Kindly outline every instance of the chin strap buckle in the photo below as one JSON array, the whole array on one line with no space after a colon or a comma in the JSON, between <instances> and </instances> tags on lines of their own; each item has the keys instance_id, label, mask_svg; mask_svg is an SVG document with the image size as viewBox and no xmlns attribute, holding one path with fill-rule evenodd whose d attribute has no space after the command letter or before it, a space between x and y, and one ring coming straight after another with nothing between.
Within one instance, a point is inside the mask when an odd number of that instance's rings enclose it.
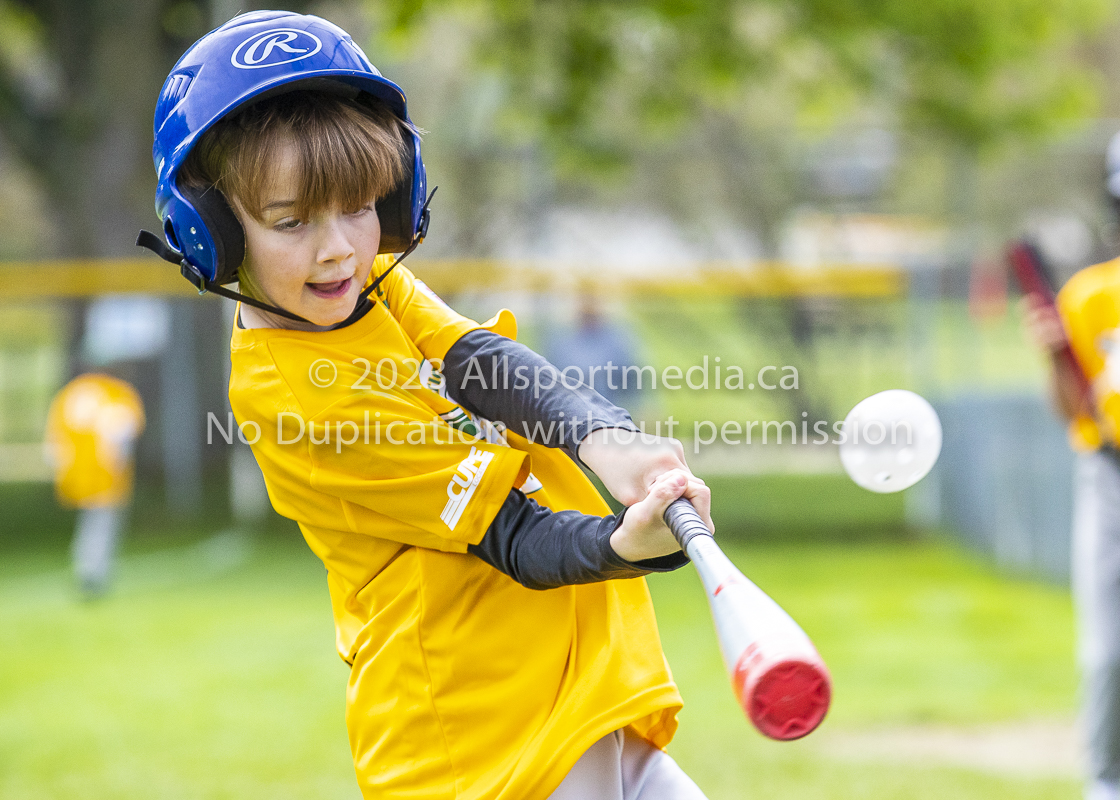
<instances>
[{"instance_id":1,"label":"chin strap buckle","mask_svg":"<svg viewBox=\"0 0 1120 800\"><path fill-rule=\"evenodd\" d=\"M197 289L199 294L205 294L207 290L206 282L200 272L185 260L180 263L180 273L185 278Z\"/></svg>"},{"instance_id":2,"label":"chin strap buckle","mask_svg":"<svg viewBox=\"0 0 1120 800\"><path fill-rule=\"evenodd\" d=\"M198 290L199 294L204 294L207 290L207 282L200 272L183 257L181 253L168 245L158 235L146 230L141 230L136 240L136 245L150 250L162 259L178 266L182 275Z\"/></svg>"},{"instance_id":3,"label":"chin strap buckle","mask_svg":"<svg viewBox=\"0 0 1120 800\"><path fill-rule=\"evenodd\" d=\"M430 205L435 194L439 186L434 186L421 208L419 226L415 239L416 243L422 242L425 238L427 234L431 217Z\"/></svg>"}]
</instances>

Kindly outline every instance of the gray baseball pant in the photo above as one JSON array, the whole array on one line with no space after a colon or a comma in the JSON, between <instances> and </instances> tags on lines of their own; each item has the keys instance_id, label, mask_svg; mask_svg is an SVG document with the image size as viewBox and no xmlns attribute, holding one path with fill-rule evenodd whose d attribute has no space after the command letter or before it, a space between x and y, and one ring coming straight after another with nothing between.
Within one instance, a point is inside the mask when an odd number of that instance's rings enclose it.
<instances>
[{"instance_id":1,"label":"gray baseball pant","mask_svg":"<svg viewBox=\"0 0 1120 800\"><path fill-rule=\"evenodd\" d=\"M98 593L106 590L111 576L118 541L124 518L124 508L120 506L108 506L80 510L72 546L72 556L75 575L82 589L91 593Z\"/></svg>"},{"instance_id":2,"label":"gray baseball pant","mask_svg":"<svg viewBox=\"0 0 1120 800\"><path fill-rule=\"evenodd\" d=\"M1076 467L1073 527L1072 580L1078 627L1078 659L1082 672L1082 721L1087 747L1087 780L1091 793L1097 793L1107 786L1120 784L1120 456L1113 450L1079 454Z\"/></svg>"}]
</instances>

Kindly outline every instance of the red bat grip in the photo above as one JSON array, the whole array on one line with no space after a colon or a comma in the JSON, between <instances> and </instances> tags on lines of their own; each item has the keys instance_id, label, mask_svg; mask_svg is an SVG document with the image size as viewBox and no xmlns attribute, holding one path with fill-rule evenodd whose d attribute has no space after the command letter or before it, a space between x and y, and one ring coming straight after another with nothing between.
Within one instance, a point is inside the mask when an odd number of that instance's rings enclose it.
<instances>
[{"instance_id":1,"label":"red bat grip","mask_svg":"<svg viewBox=\"0 0 1120 800\"><path fill-rule=\"evenodd\" d=\"M1052 306L1055 300L1055 290L1050 284L1041 264L1041 259L1033 248L1028 244L1020 242L1011 246L1008 253L1017 281L1025 294L1035 294L1044 304Z\"/></svg>"},{"instance_id":2,"label":"red bat grip","mask_svg":"<svg viewBox=\"0 0 1120 800\"><path fill-rule=\"evenodd\" d=\"M704 535L711 537L711 533L691 503L688 499L680 498L671 503L664 513L664 519L667 525L680 545L682 550L687 553L689 543L697 536Z\"/></svg>"},{"instance_id":3,"label":"red bat grip","mask_svg":"<svg viewBox=\"0 0 1120 800\"><path fill-rule=\"evenodd\" d=\"M1024 294L1034 296L1037 302L1057 312L1056 295L1039 253L1030 243L1018 242L1009 247L1008 256L1017 280ZM1065 364L1074 377L1080 397L1092 402L1092 392L1090 382L1067 338L1056 352L1057 358Z\"/></svg>"}]
</instances>

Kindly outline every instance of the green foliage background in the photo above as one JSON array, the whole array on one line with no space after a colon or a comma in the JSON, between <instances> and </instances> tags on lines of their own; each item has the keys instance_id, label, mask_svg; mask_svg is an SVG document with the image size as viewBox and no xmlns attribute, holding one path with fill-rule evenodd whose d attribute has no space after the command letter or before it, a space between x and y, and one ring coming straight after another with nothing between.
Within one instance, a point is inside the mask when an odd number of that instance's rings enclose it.
<instances>
[{"instance_id":1,"label":"green foliage background","mask_svg":"<svg viewBox=\"0 0 1120 800\"><path fill-rule=\"evenodd\" d=\"M1099 77L1072 57L1076 42L1100 30L1114 9L1106 0L1003 0L987 3L950 0L739 2L735 0L569 0L526 2L515 0L394 0L369 5L395 36L413 36L441 15L460 15L476 33L475 58L507 87L506 110L518 128L543 137L560 157L582 156L584 165L622 155L645 139L717 114L750 125L832 121L870 104L906 126L919 126L973 147L1052 130L1095 111Z\"/></svg>"}]
</instances>

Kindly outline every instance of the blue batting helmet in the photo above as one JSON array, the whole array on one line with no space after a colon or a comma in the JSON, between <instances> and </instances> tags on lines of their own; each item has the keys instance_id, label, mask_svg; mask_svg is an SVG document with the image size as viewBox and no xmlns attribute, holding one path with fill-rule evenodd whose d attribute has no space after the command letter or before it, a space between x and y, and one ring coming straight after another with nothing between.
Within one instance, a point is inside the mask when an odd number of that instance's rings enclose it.
<instances>
[{"instance_id":1,"label":"blue batting helmet","mask_svg":"<svg viewBox=\"0 0 1120 800\"><path fill-rule=\"evenodd\" d=\"M179 170L202 135L222 118L262 98L297 89L320 89L372 96L387 104L412 133L404 138L413 153L404 180L376 205L382 231L380 253L404 252L424 230L426 178L418 137L407 114L406 96L398 86L383 77L345 31L320 17L277 11L262 11L240 15L200 39L180 58L163 85L155 109L153 157L158 176L155 204L168 244L182 255L184 274L197 285L232 283L245 253L243 231L219 191L194 192L177 184Z\"/></svg>"}]
</instances>

